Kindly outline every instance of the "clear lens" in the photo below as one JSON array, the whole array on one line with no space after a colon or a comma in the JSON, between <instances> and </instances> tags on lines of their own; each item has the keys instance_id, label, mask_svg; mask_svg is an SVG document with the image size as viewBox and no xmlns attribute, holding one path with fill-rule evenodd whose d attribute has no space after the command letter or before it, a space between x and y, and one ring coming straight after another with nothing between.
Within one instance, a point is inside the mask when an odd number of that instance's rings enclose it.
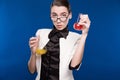
<instances>
[{"instance_id":1,"label":"clear lens","mask_svg":"<svg viewBox=\"0 0 120 80\"><path fill-rule=\"evenodd\" d=\"M67 20L68 16L63 16L58 18L57 16L51 16L52 21L56 22L58 19L62 22L65 22Z\"/></svg>"}]
</instances>

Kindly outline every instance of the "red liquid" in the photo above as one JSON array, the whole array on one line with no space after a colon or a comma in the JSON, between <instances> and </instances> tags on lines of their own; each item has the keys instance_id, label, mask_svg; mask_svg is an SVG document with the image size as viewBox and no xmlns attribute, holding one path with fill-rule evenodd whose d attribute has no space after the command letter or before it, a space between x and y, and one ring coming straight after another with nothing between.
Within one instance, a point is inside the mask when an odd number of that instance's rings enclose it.
<instances>
[{"instance_id":1,"label":"red liquid","mask_svg":"<svg viewBox=\"0 0 120 80\"><path fill-rule=\"evenodd\" d=\"M75 30L82 30L83 26L77 23L74 23L74 26L73 26Z\"/></svg>"}]
</instances>

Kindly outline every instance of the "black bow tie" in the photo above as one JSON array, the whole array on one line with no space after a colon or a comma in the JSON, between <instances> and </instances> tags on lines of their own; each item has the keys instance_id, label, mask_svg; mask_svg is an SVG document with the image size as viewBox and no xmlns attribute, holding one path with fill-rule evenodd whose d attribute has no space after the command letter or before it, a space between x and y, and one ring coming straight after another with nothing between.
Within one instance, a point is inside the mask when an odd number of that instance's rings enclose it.
<instances>
[{"instance_id":1,"label":"black bow tie","mask_svg":"<svg viewBox=\"0 0 120 80\"><path fill-rule=\"evenodd\" d=\"M49 36L49 40L50 39L55 36L58 38L64 37L65 39L67 37L69 30L68 31L68 26L62 30L58 30L54 27L56 26L52 26L55 28L50 32Z\"/></svg>"}]
</instances>

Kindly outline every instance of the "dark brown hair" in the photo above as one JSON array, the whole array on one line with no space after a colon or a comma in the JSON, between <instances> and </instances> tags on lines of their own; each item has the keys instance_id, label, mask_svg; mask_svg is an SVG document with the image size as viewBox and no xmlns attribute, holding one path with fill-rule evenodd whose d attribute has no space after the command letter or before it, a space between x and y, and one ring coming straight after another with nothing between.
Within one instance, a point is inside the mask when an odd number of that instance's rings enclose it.
<instances>
[{"instance_id":1,"label":"dark brown hair","mask_svg":"<svg viewBox=\"0 0 120 80\"><path fill-rule=\"evenodd\" d=\"M54 6L65 6L68 10L69 14L71 11L70 2L69 4L68 0L53 0L52 5L51 3L51 8Z\"/></svg>"}]
</instances>

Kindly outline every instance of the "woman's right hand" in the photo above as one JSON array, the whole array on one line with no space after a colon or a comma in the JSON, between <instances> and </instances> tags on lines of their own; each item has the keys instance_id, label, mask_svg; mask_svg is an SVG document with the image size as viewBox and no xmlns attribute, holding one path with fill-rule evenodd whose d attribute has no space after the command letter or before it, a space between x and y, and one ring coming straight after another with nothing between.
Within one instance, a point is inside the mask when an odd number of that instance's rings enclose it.
<instances>
[{"instance_id":1,"label":"woman's right hand","mask_svg":"<svg viewBox=\"0 0 120 80\"><path fill-rule=\"evenodd\" d=\"M36 54L36 49L38 48L39 44L39 36L35 37L31 37L29 40L29 46L31 50L32 54Z\"/></svg>"}]
</instances>

